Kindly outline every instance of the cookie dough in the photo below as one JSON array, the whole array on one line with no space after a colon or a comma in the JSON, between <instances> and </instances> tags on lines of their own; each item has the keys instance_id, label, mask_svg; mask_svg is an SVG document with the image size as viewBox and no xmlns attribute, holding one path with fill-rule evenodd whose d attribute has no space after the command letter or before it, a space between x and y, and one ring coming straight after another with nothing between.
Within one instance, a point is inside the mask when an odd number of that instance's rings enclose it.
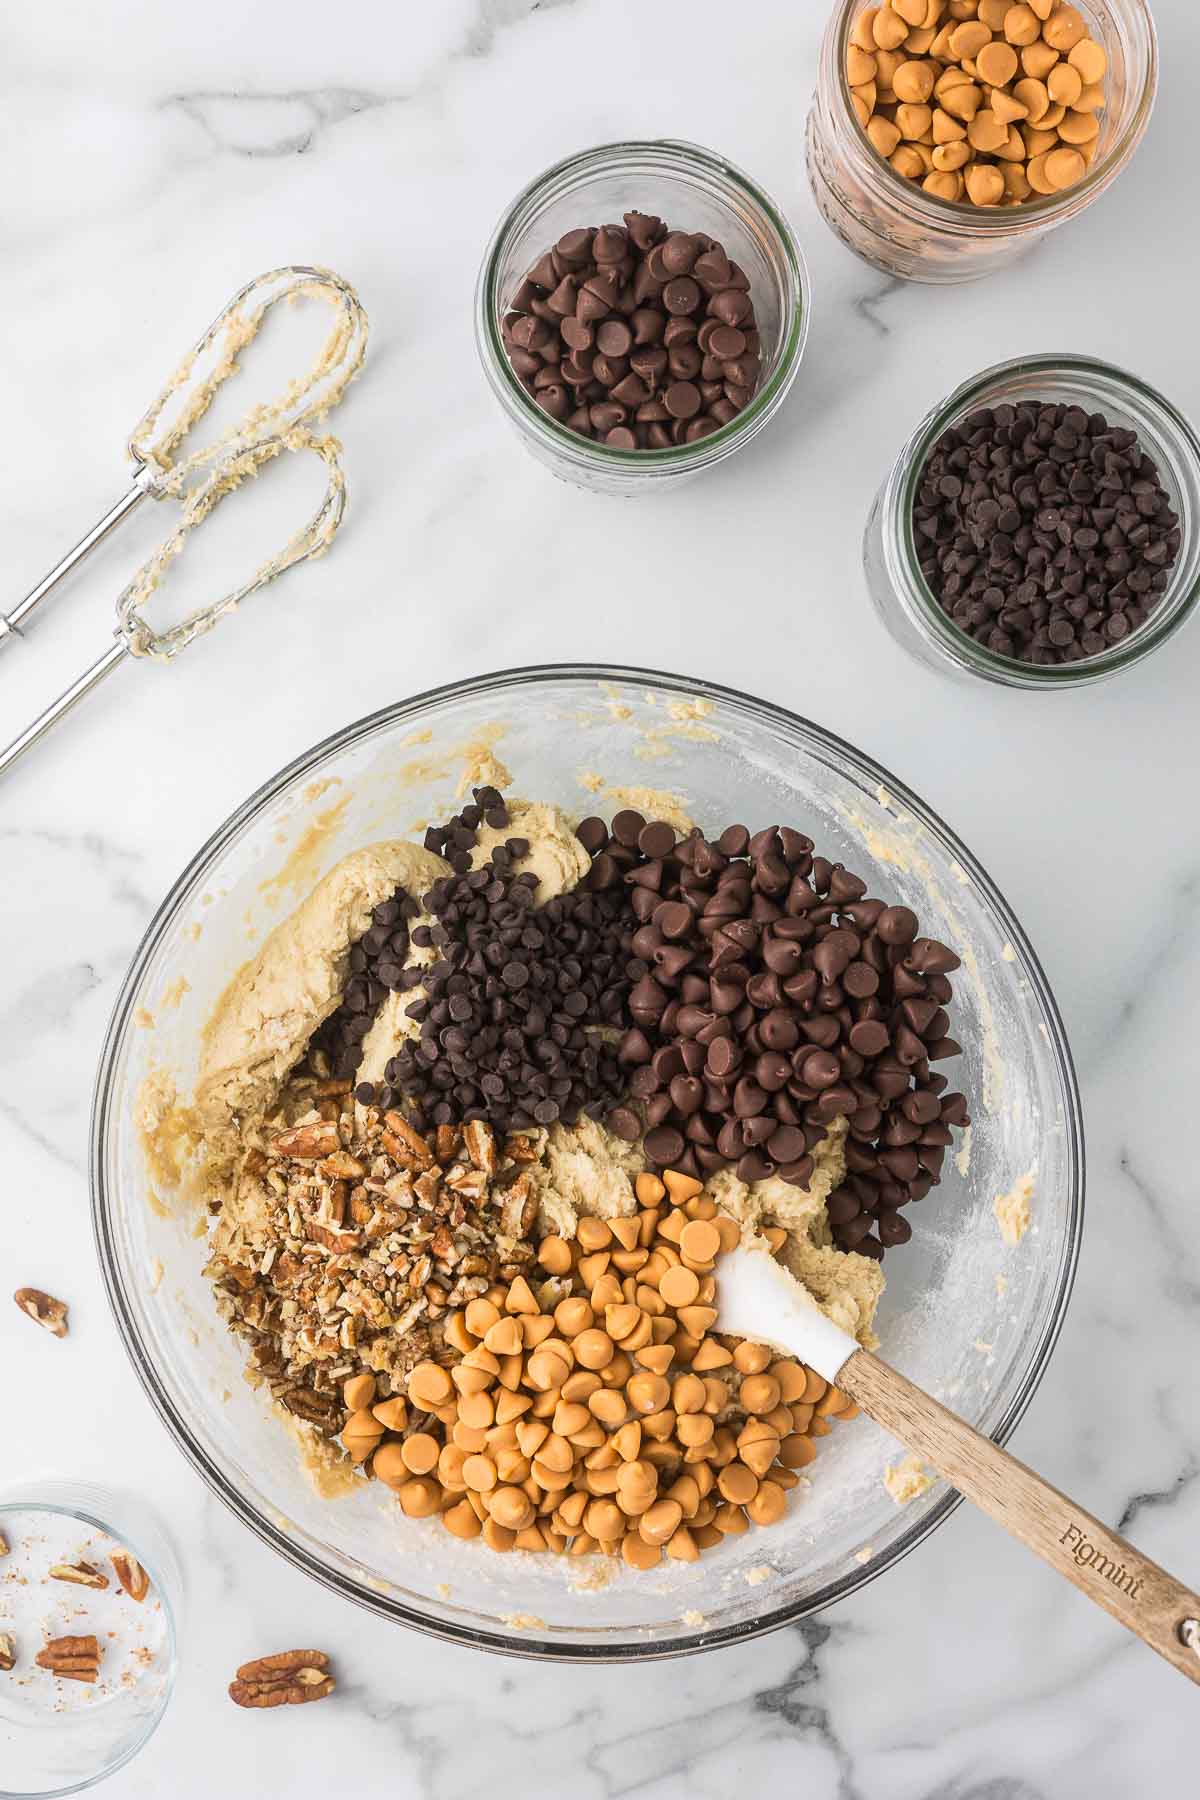
<instances>
[{"instance_id":1,"label":"cookie dough","mask_svg":"<svg viewBox=\"0 0 1200 1800\"><path fill-rule=\"evenodd\" d=\"M910 1452L900 1462L886 1466L883 1481L886 1491L897 1506L906 1504L930 1489L939 1477L927 1470L918 1456Z\"/></svg>"},{"instance_id":2,"label":"cookie dough","mask_svg":"<svg viewBox=\"0 0 1200 1800\"><path fill-rule=\"evenodd\" d=\"M284 1080L316 1029L336 1010L348 975L350 947L370 926L372 910L400 886L420 894L450 868L441 858L409 842L384 842L355 851L328 873L299 907L273 931L256 955L240 969L224 992L204 1030L195 1106L210 1149L236 1133L237 1122L262 1117L277 1098Z\"/></svg>"},{"instance_id":3,"label":"cookie dough","mask_svg":"<svg viewBox=\"0 0 1200 1800\"><path fill-rule=\"evenodd\" d=\"M1005 1242L1014 1249L1021 1241L1029 1228L1031 1222L1036 1170L1031 1169L1020 1177L1009 1191L996 1196L993 1205L994 1214Z\"/></svg>"},{"instance_id":4,"label":"cookie dough","mask_svg":"<svg viewBox=\"0 0 1200 1800\"><path fill-rule=\"evenodd\" d=\"M539 1199L539 1222L542 1232L573 1239L580 1215L607 1218L630 1215L638 1209L633 1182L645 1163L638 1149L615 1136L597 1122L584 1117L576 1126L556 1125L548 1133L542 1161L532 1167L533 1179Z\"/></svg>"}]
</instances>

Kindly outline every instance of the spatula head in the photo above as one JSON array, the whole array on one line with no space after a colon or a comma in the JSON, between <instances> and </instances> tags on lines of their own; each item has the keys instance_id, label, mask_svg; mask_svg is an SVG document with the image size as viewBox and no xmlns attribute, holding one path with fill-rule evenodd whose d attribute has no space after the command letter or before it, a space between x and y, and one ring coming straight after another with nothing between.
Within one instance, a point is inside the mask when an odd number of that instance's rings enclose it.
<instances>
[{"instance_id":1,"label":"spatula head","mask_svg":"<svg viewBox=\"0 0 1200 1800\"><path fill-rule=\"evenodd\" d=\"M860 1346L821 1312L809 1292L766 1250L738 1248L721 1257L718 1267L718 1326L721 1331L769 1345L798 1358L832 1383L847 1360Z\"/></svg>"}]
</instances>

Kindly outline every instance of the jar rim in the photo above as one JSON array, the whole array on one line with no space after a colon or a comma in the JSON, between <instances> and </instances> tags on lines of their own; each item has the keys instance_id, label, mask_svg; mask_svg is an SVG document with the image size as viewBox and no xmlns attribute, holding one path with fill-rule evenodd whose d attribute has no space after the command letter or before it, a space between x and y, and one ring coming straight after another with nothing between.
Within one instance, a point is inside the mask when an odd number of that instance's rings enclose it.
<instances>
[{"instance_id":1,"label":"jar rim","mask_svg":"<svg viewBox=\"0 0 1200 1800\"><path fill-rule=\"evenodd\" d=\"M1147 0L1125 0L1144 35L1145 77L1125 128L1103 159L1088 168L1082 180L1069 189L1009 208L981 208L964 201L951 201L930 195L896 172L873 146L850 104L848 87L842 76L849 33L863 0L841 0L842 18L839 30L827 33L825 49L833 48L832 88L865 178L876 182L889 203L907 211L919 224L934 229L950 230L968 238L1003 239L1021 236L1027 225L1049 226L1076 212L1105 190L1125 166L1146 131L1155 102L1158 80L1157 32Z\"/></svg>"},{"instance_id":2,"label":"jar rim","mask_svg":"<svg viewBox=\"0 0 1200 1800\"><path fill-rule=\"evenodd\" d=\"M577 467L624 473L692 471L718 460L760 429L785 397L799 368L811 321L811 282L803 251L780 205L740 167L718 153L685 139L616 140L576 152L549 166L523 188L502 213L487 244L476 285L475 308L476 340L489 383L506 412ZM775 367L743 411L725 425L693 443L661 449L625 450L585 438L533 404L511 367L500 335L499 263L507 243L548 189L577 173L593 173L638 156L668 157L732 188L754 208L766 226L778 264L787 277L781 282L784 310Z\"/></svg>"},{"instance_id":3,"label":"jar rim","mask_svg":"<svg viewBox=\"0 0 1200 1800\"><path fill-rule=\"evenodd\" d=\"M924 634L959 667L1002 684L1038 688L1078 686L1116 674L1149 656L1180 628L1200 603L1200 529L1193 527L1191 542L1184 541L1166 593L1145 624L1109 649L1073 663L1039 665L996 653L967 634L943 610L920 569L913 525L913 502L932 445L950 425L974 408L1004 403L991 390L1014 379L1073 380L1092 389L1098 411L1105 403L1123 405L1134 419L1152 416L1172 439L1182 461L1188 463L1196 490L1200 495L1200 437L1188 418L1161 392L1131 372L1107 361L1070 352L1011 358L988 367L961 384L923 418L902 449L885 488L884 521L885 549L892 588Z\"/></svg>"}]
</instances>

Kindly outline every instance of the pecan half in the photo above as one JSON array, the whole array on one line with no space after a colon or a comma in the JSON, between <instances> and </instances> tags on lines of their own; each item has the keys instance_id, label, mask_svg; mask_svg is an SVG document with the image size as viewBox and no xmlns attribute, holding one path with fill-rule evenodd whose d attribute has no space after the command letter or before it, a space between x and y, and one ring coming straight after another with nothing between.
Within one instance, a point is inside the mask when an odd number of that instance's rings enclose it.
<instances>
[{"instance_id":1,"label":"pecan half","mask_svg":"<svg viewBox=\"0 0 1200 1800\"><path fill-rule=\"evenodd\" d=\"M423 1170L434 1165L434 1157L427 1140L395 1109L386 1112L384 1117L387 1128L382 1134L382 1140L386 1149L404 1166Z\"/></svg>"},{"instance_id":2,"label":"pecan half","mask_svg":"<svg viewBox=\"0 0 1200 1800\"><path fill-rule=\"evenodd\" d=\"M320 1160L337 1152L341 1146L336 1122L318 1120L280 1132L272 1141L272 1148L278 1156L302 1160Z\"/></svg>"},{"instance_id":3,"label":"pecan half","mask_svg":"<svg viewBox=\"0 0 1200 1800\"><path fill-rule=\"evenodd\" d=\"M11 1634L0 1634L0 1671L9 1671L15 1666L16 1656L15 1641Z\"/></svg>"},{"instance_id":4,"label":"pecan half","mask_svg":"<svg viewBox=\"0 0 1200 1800\"><path fill-rule=\"evenodd\" d=\"M109 1585L108 1577L88 1562L81 1561L75 1564L54 1564L49 1571L49 1578L60 1581L99 1590L107 1589Z\"/></svg>"},{"instance_id":5,"label":"pecan half","mask_svg":"<svg viewBox=\"0 0 1200 1800\"><path fill-rule=\"evenodd\" d=\"M36 1664L62 1678L93 1682L98 1678L101 1648L95 1635L62 1636L49 1641L35 1657Z\"/></svg>"},{"instance_id":6,"label":"pecan half","mask_svg":"<svg viewBox=\"0 0 1200 1800\"><path fill-rule=\"evenodd\" d=\"M236 1705L246 1708L272 1708L282 1705L303 1704L325 1698L334 1691L335 1681L327 1673L329 1658L320 1651L305 1649L273 1654L245 1663L239 1667L227 1692Z\"/></svg>"},{"instance_id":7,"label":"pecan half","mask_svg":"<svg viewBox=\"0 0 1200 1800\"><path fill-rule=\"evenodd\" d=\"M131 1599L140 1604L145 1598L149 1589L149 1578L142 1566L127 1549L121 1549L113 1552L110 1560L120 1586Z\"/></svg>"},{"instance_id":8,"label":"pecan half","mask_svg":"<svg viewBox=\"0 0 1200 1800\"><path fill-rule=\"evenodd\" d=\"M68 1308L67 1304L40 1290L30 1287L21 1287L14 1292L14 1299L17 1305L32 1319L58 1338L65 1338L68 1333Z\"/></svg>"}]
</instances>

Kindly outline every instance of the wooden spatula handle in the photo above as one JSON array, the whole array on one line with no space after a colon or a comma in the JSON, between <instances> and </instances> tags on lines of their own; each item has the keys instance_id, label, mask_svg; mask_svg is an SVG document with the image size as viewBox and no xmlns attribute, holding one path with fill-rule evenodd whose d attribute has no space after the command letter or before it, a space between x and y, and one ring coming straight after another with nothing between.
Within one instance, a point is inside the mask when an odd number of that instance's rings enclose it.
<instances>
[{"instance_id":1,"label":"wooden spatula handle","mask_svg":"<svg viewBox=\"0 0 1200 1800\"><path fill-rule=\"evenodd\" d=\"M1184 1674L1200 1685L1200 1631L1187 1622L1200 1621L1200 1598L1011 1455L974 1430L885 1363L860 1348L838 1374L837 1384L861 1409L939 1471L959 1491Z\"/></svg>"}]
</instances>

